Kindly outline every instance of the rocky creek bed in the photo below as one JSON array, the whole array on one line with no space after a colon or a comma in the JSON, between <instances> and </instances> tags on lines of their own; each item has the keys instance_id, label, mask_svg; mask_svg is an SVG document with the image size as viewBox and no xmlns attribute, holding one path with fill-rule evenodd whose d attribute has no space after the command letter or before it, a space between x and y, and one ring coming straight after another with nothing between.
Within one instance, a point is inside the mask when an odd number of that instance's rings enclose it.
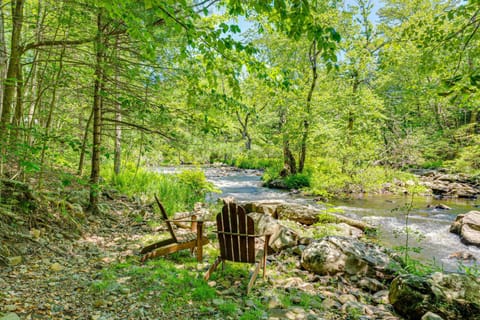
<instances>
[{"instance_id":1,"label":"rocky creek bed","mask_svg":"<svg viewBox=\"0 0 480 320\"><path fill-rule=\"evenodd\" d=\"M40 222L25 219L19 228L24 240L15 242L7 238L2 239L2 244L12 255L2 261L0 276L0 320L31 319L480 319L480 280L472 274L438 273L422 276L408 274L396 253L377 245L360 240L365 230L371 227L366 222L347 217L312 215L312 208L299 198L293 205L279 204L274 200L263 204L258 202L244 203L257 217L257 228L272 229L277 233L272 239L268 260L266 280L258 279L250 296L246 296L244 290L249 267L227 266L225 272L217 274L206 285L201 278L218 253L215 237L211 234L211 243L205 247L204 262L199 264L186 252L154 260L142 265L138 253L145 240L158 233L162 234L166 231L150 206L116 194L105 194L103 201L106 211L105 215L89 216L82 212L82 193L71 192L66 209L84 222L76 233L67 231L75 224L59 223L56 227L45 229ZM213 212L203 210L208 233L213 229Z\"/></svg>"}]
</instances>

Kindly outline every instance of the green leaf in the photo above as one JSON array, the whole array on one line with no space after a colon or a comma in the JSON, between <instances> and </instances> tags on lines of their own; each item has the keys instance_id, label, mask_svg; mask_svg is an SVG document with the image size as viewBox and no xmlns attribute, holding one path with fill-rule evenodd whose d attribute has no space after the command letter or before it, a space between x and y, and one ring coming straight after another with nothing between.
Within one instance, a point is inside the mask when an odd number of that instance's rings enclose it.
<instances>
[{"instance_id":1,"label":"green leaf","mask_svg":"<svg viewBox=\"0 0 480 320\"><path fill-rule=\"evenodd\" d=\"M152 8L153 7L152 0L144 0L145 9L147 9L147 10Z\"/></svg>"}]
</instances>

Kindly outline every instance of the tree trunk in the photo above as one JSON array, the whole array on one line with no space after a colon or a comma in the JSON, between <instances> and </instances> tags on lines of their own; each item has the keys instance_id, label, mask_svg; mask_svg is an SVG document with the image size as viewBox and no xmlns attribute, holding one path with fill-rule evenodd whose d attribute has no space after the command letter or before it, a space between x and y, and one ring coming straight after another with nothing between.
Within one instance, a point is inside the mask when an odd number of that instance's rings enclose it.
<instances>
[{"instance_id":1,"label":"tree trunk","mask_svg":"<svg viewBox=\"0 0 480 320\"><path fill-rule=\"evenodd\" d=\"M91 212L95 214L98 213L99 192L100 164L101 133L102 127L102 83L104 68L103 68L105 44L104 41L102 15L99 11L97 18L97 36L95 42L96 59L95 68L94 93L92 111L93 109L93 142L91 166L90 185L90 195L89 208Z\"/></svg>"},{"instance_id":2,"label":"tree trunk","mask_svg":"<svg viewBox=\"0 0 480 320\"><path fill-rule=\"evenodd\" d=\"M33 56L34 57L31 72L31 83L29 93L30 98L30 102L28 114L28 127L32 129L34 116L37 105L39 101L38 97L40 97L42 92L41 87L43 76L39 77L39 73L36 61L40 58L41 51L35 48ZM36 26L35 31L35 39L37 43L41 41L43 20L46 14L42 14L42 0L38 0L37 9L38 13ZM32 144L32 139L33 138L29 137L29 144ZM58 27L54 34L57 35ZM49 54L50 57L50 51Z\"/></svg>"},{"instance_id":3,"label":"tree trunk","mask_svg":"<svg viewBox=\"0 0 480 320\"><path fill-rule=\"evenodd\" d=\"M296 162L295 158L293 154L290 149L290 143L288 135L284 128L287 122L287 118L286 111L283 106L280 110L280 121L279 126L282 133L283 145L283 154L284 166L280 173L280 177L285 177L289 175L297 173Z\"/></svg>"},{"instance_id":4,"label":"tree trunk","mask_svg":"<svg viewBox=\"0 0 480 320\"><path fill-rule=\"evenodd\" d=\"M248 131L248 124L249 118L251 113L249 112L246 113L245 120L242 120L238 111L236 111L236 113L237 119L241 127L240 131L242 136L242 139L245 140L245 148L247 151L251 150L251 146L252 140L250 135Z\"/></svg>"},{"instance_id":5,"label":"tree trunk","mask_svg":"<svg viewBox=\"0 0 480 320\"><path fill-rule=\"evenodd\" d=\"M45 154L47 145L49 139L50 129L53 117L53 112L55 108L57 95L58 85L57 85L60 80L63 67L63 59L66 49L64 45L60 54L59 59L59 65L55 79L55 83L52 90L52 94L51 98L49 111L46 125L45 126L45 135L42 147L41 158L41 168L39 180L39 185L42 185L44 169Z\"/></svg>"},{"instance_id":6,"label":"tree trunk","mask_svg":"<svg viewBox=\"0 0 480 320\"><path fill-rule=\"evenodd\" d=\"M298 172L302 173L304 169L306 157L307 143L309 132L309 128L310 124L309 120L311 116L311 107L313 94L316 84L318 76L317 67L317 59L320 52L317 48L317 43L314 39L310 48L309 57L311 66L312 74L312 80L310 88L307 97L305 114L303 122L303 129L299 162Z\"/></svg>"},{"instance_id":7,"label":"tree trunk","mask_svg":"<svg viewBox=\"0 0 480 320\"><path fill-rule=\"evenodd\" d=\"M23 113L23 90L24 86L23 79L23 72L22 68L19 63L17 66L17 79L16 94L15 111L13 117L12 125L9 137L9 143L10 153L12 157L10 159L17 163L17 168L19 173L23 172L22 171L20 162L21 158L19 155L26 150L21 150L21 145L19 139L21 124L22 117Z\"/></svg>"},{"instance_id":8,"label":"tree trunk","mask_svg":"<svg viewBox=\"0 0 480 320\"><path fill-rule=\"evenodd\" d=\"M119 100L119 96L118 91L119 90L118 79L119 72L118 67L118 58L117 61L114 61L115 65L115 90L116 94L115 109L115 136L114 159L114 171L115 175L119 175L121 168L121 150L122 152L121 143L122 130L121 123L122 119L121 108L121 104ZM119 38L117 35L115 43L115 53L117 56Z\"/></svg>"},{"instance_id":9,"label":"tree trunk","mask_svg":"<svg viewBox=\"0 0 480 320\"><path fill-rule=\"evenodd\" d=\"M12 7L12 21L11 52L7 72L6 80L4 86L4 92L2 106L2 112L0 122L0 135L2 136L3 142L8 135L7 126L10 122L12 107L17 81L17 70L20 63L20 59L22 52L21 44L20 42L22 29L24 0L15 0L14 4Z\"/></svg>"},{"instance_id":10,"label":"tree trunk","mask_svg":"<svg viewBox=\"0 0 480 320\"><path fill-rule=\"evenodd\" d=\"M23 109L23 90L24 92L23 71L20 62L17 66L17 78L16 97L15 110L13 120L14 132L11 136L11 142L15 143L22 123Z\"/></svg>"},{"instance_id":11,"label":"tree trunk","mask_svg":"<svg viewBox=\"0 0 480 320\"><path fill-rule=\"evenodd\" d=\"M5 39L4 19L3 8L3 0L0 0L0 116L2 113L2 107L4 88L4 84L7 68L7 63L8 61L6 44Z\"/></svg>"},{"instance_id":12,"label":"tree trunk","mask_svg":"<svg viewBox=\"0 0 480 320\"><path fill-rule=\"evenodd\" d=\"M285 177L289 175L295 174L297 173L296 162L295 158L293 154L290 149L290 142L287 136L288 135L284 135L283 140L283 147L284 163L284 167L280 174L280 176Z\"/></svg>"},{"instance_id":13,"label":"tree trunk","mask_svg":"<svg viewBox=\"0 0 480 320\"><path fill-rule=\"evenodd\" d=\"M86 146L88 138L88 134L91 122L92 122L93 116L93 108L88 119L86 125L84 132L79 162L77 173L80 177L83 173L83 169L85 156L86 150Z\"/></svg>"}]
</instances>

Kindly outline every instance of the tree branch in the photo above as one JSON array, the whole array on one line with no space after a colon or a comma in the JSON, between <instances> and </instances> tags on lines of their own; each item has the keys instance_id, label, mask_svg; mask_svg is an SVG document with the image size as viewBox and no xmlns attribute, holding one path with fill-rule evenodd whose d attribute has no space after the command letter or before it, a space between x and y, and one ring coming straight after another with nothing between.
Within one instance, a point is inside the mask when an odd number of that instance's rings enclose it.
<instances>
[{"instance_id":1,"label":"tree branch","mask_svg":"<svg viewBox=\"0 0 480 320\"><path fill-rule=\"evenodd\" d=\"M90 38L81 39L73 40L48 40L42 41L35 43L30 43L25 46L24 45L23 52L25 52L31 49L47 46L62 46L77 45L92 42L95 40L95 36Z\"/></svg>"},{"instance_id":2,"label":"tree branch","mask_svg":"<svg viewBox=\"0 0 480 320\"><path fill-rule=\"evenodd\" d=\"M146 127L132 123L127 122L123 121L116 120L114 119L102 118L102 121L116 123L135 128L145 132L158 134L159 135L163 137L169 141L174 141L175 139L171 137L170 137L164 133L157 130L150 129Z\"/></svg>"}]
</instances>

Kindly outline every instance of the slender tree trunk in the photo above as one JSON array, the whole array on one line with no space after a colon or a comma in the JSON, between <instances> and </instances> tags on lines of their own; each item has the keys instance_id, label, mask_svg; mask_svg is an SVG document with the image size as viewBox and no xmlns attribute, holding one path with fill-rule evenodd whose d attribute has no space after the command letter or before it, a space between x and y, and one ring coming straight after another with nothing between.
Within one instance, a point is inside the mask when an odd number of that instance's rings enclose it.
<instances>
[{"instance_id":1,"label":"slender tree trunk","mask_svg":"<svg viewBox=\"0 0 480 320\"><path fill-rule=\"evenodd\" d=\"M118 61L114 61L115 65L115 90L116 94L115 109L115 136L114 159L114 172L117 176L120 172L121 168L121 150L122 152L121 144L122 128L121 124L122 118L121 109L121 105L118 92L119 91L118 80L119 71L118 68ZM115 43L115 56L118 56L118 50L119 38L117 35Z\"/></svg>"},{"instance_id":2,"label":"slender tree trunk","mask_svg":"<svg viewBox=\"0 0 480 320\"><path fill-rule=\"evenodd\" d=\"M7 51L5 39L4 18L3 7L3 0L0 0L0 116L2 113L2 107L4 88L4 83L6 75L8 58L7 55Z\"/></svg>"},{"instance_id":3,"label":"slender tree trunk","mask_svg":"<svg viewBox=\"0 0 480 320\"><path fill-rule=\"evenodd\" d=\"M285 126L287 122L287 117L286 113L287 111L285 107L280 108L280 121L279 125L281 134L282 132L283 146L283 154L284 166L281 172L280 171L280 176L283 177L293 174L297 173L296 161L294 156L290 148L290 141L287 133L285 129Z\"/></svg>"},{"instance_id":4,"label":"slender tree trunk","mask_svg":"<svg viewBox=\"0 0 480 320\"><path fill-rule=\"evenodd\" d=\"M242 138L245 142L245 148L247 151L251 150L251 146L252 140L248 130L248 126L249 118L251 113L247 112L244 121L240 116L240 114L237 110L236 113L237 119L241 127L240 131L242 136Z\"/></svg>"},{"instance_id":5,"label":"slender tree trunk","mask_svg":"<svg viewBox=\"0 0 480 320\"><path fill-rule=\"evenodd\" d=\"M32 66L31 75L31 82L29 93L30 98L30 102L28 114L28 127L32 128L34 116L39 96L41 96L41 87L43 76L39 78L39 74L37 65L36 61L40 58L41 51L37 49L34 49L34 58ZM46 14L42 14L42 0L38 0L37 8L38 12L37 21L35 31L35 39L37 43L41 41L43 20ZM28 138L30 144L32 141L31 137ZM55 34L57 34L58 28Z\"/></svg>"},{"instance_id":6,"label":"slender tree trunk","mask_svg":"<svg viewBox=\"0 0 480 320\"><path fill-rule=\"evenodd\" d=\"M299 161L298 172L302 173L304 169L306 157L307 149L307 143L309 132L310 123L309 120L311 116L311 107L313 95L314 90L316 86L318 76L317 67L317 59L320 52L317 48L317 43L314 39L310 48L309 57L311 65L312 75L312 80L310 88L308 94L306 104L305 116L303 122L303 130L302 134L301 147Z\"/></svg>"},{"instance_id":7,"label":"slender tree trunk","mask_svg":"<svg viewBox=\"0 0 480 320\"><path fill-rule=\"evenodd\" d=\"M45 159L45 155L47 144L49 140L50 129L53 118L53 112L55 108L57 99L58 82L59 82L63 68L63 59L66 49L64 45L60 54L59 59L59 65L55 79L55 84L53 87L48 116L46 125L45 126L44 138L42 147L41 158L41 168L39 180L39 186L41 186L43 181L44 165Z\"/></svg>"},{"instance_id":8,"label":"slender tree trunk","mask_svg":"<svg viewBox=\"0 0 480 320\"><path fill-rule=\"evenodd\" d=\"M104 37L103 30L102 13L100 12L97 17L97 36L95 42L96 59L95 68L94 93L93 106L93 140L90 182L90 195L89 208L93 214L99 213L98 206L100 192L99 188L100 168L100 157L102 122L102 83L104 68L103 64L104 62Z\"/></svg>"},{"instance_id":9,"label":"slender tree trunk","mask_svg":"<svg viewBox=\"0 0 480 320\"><path fill-rule=\"evenodd\" d=\"M90 129L90 125L92 121L94 112L93 108L88 119L86 125L84 132L79 162L77 173L80 177L83 173L84 162L86 150L86 146L88 138L88 134Z\"/></svg>"},{"instance_id":10,"label":"slender tree trunk","mask_svg":"<svg viewBox=\"0 0 480 320\"><path fill-rule=\"evenodd\" d=\"M23 109L23 93L24 89L23 74L22 66L19 63L17 66L17 80L16 95L15 110L13 118L13 131L10 135L10 145L14 147L14 149L17 147L18 139L22 123Z\"/></svg>"},{"instance_id":11,"label":"slender tree trunk","mask_svg":"<svg viewBox=\"0 0 480 320\"><path fill-rule=\"evenodd\" d=\"M12 6L12 21L11 52L8 66L6 79L4 87L4 91L2 107L2 112L0 122L0 134L2 137L3 141L5 141L4 137L8 136L7 126L10 122L12 108L17 80L17 74L22 52L21 43L20 43L23 21L23 14L24 0L15 0Z\"/></svg>"}]
</instances>

